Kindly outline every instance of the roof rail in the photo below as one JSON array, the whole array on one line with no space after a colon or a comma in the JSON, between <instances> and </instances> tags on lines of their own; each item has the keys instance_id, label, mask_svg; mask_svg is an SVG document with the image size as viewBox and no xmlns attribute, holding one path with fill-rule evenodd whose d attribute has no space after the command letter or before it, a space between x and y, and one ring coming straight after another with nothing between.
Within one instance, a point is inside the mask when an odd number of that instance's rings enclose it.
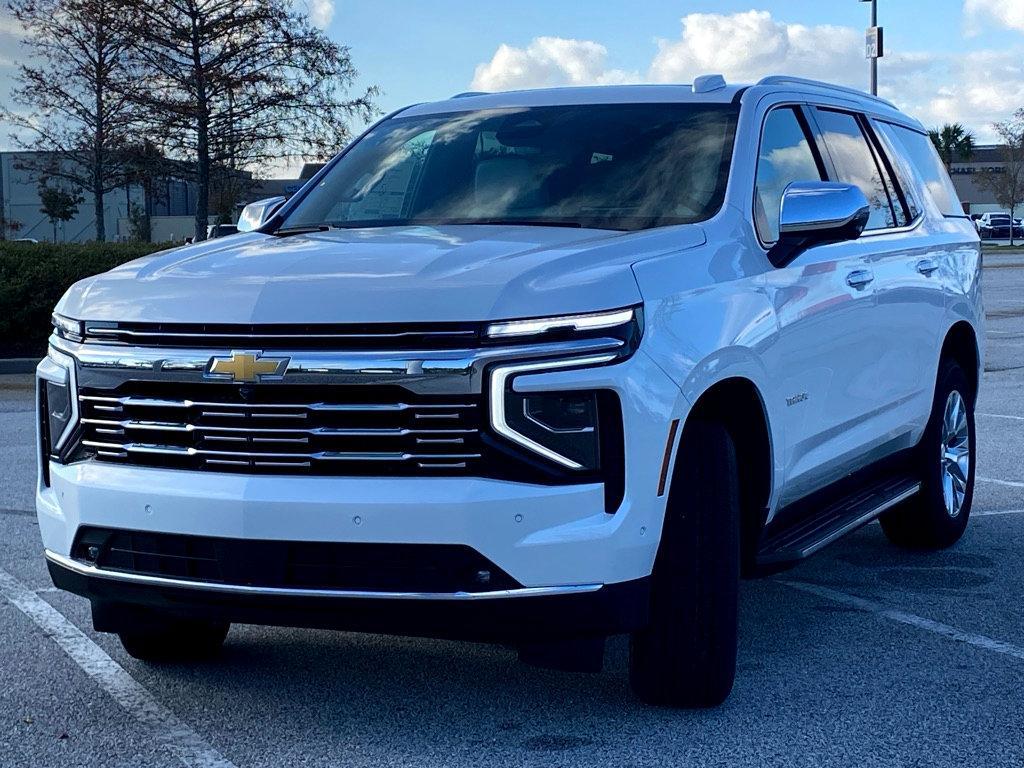
<instances>
[{"instance_id":1,"label":"roof rail","mask_svg":"<svg viewBox=\"0 0 1024 768\"><path fill-rule=\"evenodd\" d=\"M456 94L451 97L452 99L456 99L477 96L488 95L488 92L480 91L468 91L462 92Z\"/></svg>"},{"instance_id":2,"label":"roof rail","mask_svg":"<svg viewBox=\"0 0 1024 768\"><path fill-rule=\"evenodd\" d=\"M808 78L783 75L763 77L756 85L775 85L788 84L812 86L840 92L879 102L894 109L898 109L895 104L888 100L851 87L838 85Z\"/></svg>"}]
</instances>

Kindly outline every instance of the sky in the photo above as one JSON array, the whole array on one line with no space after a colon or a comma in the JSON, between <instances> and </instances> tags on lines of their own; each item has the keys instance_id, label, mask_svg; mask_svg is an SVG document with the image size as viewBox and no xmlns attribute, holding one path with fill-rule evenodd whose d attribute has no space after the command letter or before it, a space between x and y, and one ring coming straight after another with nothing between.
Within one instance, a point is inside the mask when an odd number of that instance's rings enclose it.
<instances>
[{"instance_id":1,"label":"sky","mask_svg":"<svg viewBox=\"0 0 1024 768\"><path fill-rule=\"evenodd\" d=\"M466 0L293 0L333 39L348 46L360 76L356 88L377 85L383 92L377 103L385 113L412 103L440 99L464 90L498 90L559 85L643 82L689 82L698 74L721 73L730 81L749 82L769 74L801 75L866 88L869 68L864 55L864 30L868 23L869 3L856 0L702 0L519 0L501 3ZM981 142L995 140L991 125L1024 105L1024 0L879 0L879 24L885 28L886 56L879 62L879 93L929 126L956 121L966 124ZM18 29L11 19L0 14L0 99L5 99L18 53ZM5 135L0 135L0 147L10 146Z\"/></svg>"}]
</instances>

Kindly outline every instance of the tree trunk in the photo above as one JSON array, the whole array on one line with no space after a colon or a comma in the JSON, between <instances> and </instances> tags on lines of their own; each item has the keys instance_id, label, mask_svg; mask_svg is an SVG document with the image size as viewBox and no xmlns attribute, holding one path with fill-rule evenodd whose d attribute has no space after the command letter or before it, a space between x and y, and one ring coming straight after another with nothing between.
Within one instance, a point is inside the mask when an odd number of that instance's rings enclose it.
<instances>
[{"instance_id":1,"label":"tree trunk","mask_svg":"<svg viewBox=\"0 0 1024 768\"><path fill-rule=\"evenodd\" d=\"M204 241L207 236L209 213L210 158L209 149L209 121L210 115L202 53L203 45L199 32L199 14L192 17L192 62L196 92L197 128L196 167L197 192L194 242Z\"/></svg>"},{"instance_id":2,"label":"tree trunk","mask_svg":"<svg viewBox=\"0 0 1024 768\"><path fill-rule=\"evenodd\" d=\"M105 31L98 25L95 31L97 55L95 66L94 92L95 130L93 137L92 182L93 201L95 210L95 236L98 243L106 240L104 203L105 163L104 143L106 142L104 112L104 90L106 83L106 63L104 45ZM101 22L106 19L105 6L100 4L99 9Z\"/></svg>"},{"instance_id":3,"label":"tree trunk","mask_svg":"<svg viewBox=\"0 0 1024 768\"><path fill-rule=\"evenodd\" d=\"M94 180L93 195L94 204L96 219L95 232L96 240L100 242L105 242L105 236L104 195L102 187L98 178Z\"/></svg>"},{"instance_id":4,"label":"tree trunk","mask_svg":"<svg viewBox=\"0 0 1024 768\"><path fill-rule=\"evenodd\" d=\"M95 236L97 241L104 242L106 238L105 227L104 194L104 152L103 143L105 139L102 119L99 119L94 137L92 178L93 186L92 190L95 213ZM96 99L97 116L102 114L103 104L101 89L97 86Z\"/></svg>"},{"instance_id":5,"label":"tree trunk","mask_svg":"<svg viewBox=\"0 0 1024 768\"><path fill-rule=\"evenodd\" d=\"M209 215L209 197L210 163L208 141L208 130L205 120L201 120L197 130L197 163L196 174L197 188L194 242L206 240Z\"/></svg>"}]
</instances>

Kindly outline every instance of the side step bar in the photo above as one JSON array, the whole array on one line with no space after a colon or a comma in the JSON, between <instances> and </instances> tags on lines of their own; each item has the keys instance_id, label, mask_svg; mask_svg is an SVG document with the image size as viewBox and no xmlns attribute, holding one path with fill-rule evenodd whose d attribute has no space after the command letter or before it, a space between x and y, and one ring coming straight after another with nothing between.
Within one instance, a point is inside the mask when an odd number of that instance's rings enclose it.
<instances>
[{"instance_id":1,"label":"side step bar","mask_svg":"<svg viewBox=\"0 0 1024 768\"><path fill-rule=\"evenodd\" d=\"M872 521L888 509L910 497L920 490L921 484L918 480L903 478L886 480L826 506L791 525L776 531L767 530L757 557L757 566L777 566L798 561L808 557L843 536Z\"/></svg>"}]
</instances>

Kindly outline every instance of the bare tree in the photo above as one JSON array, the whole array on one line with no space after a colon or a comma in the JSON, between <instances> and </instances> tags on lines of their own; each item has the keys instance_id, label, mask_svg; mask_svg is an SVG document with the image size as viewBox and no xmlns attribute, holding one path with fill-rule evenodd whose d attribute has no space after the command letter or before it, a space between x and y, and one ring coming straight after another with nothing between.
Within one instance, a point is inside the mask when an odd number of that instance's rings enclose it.
<instances>
[{"instance_id":1,"label":"bare tree","mask_svg":"<svg viewBox=\"0 0 1024 768\"><path fill-rule=\"evenodd\" d=\"M1024 107L1017 110L1009 120L993 124L993 128L1000 136L1002 143L999 149L1003 168L986 170L979 174L979 181L981 185L991 191L999 204L1007 208L1011 216L1010 237L1011 246L1014 242L1013 233L1013 219L1016 208L1024 201Z\"/></svg>"},{"instance_id":2,"label":"bare tree","mask_svg":"<svg viewBox=\"0 0 1024 768\"><path fill-rule=\"evenodd\" d=\"M11 98L22 110L3 110L0 117L19 129L11 138L19 148L44 152L43 159L29 162L26 167L48 177L59 178L90 193L95 211L97 240L106 240L103 195L123 183L124 166L120 152L134 125L133 105L118 96L133 79L128 69L125 54L129 44L128 13L122 0L8 0L7 8L25 29L24 62L19 67Z\"/></svg>"},{"instance_id":3,"label":"bare tree","mask_svg":"<svg viewBox=\"0 0 1024 768\"><path fill-rule=\"evenodd\" d=\"M376 87L350 98L348 94L356 76L348 48L331 41L287 0L134 0L133 5L137 43L132 58L144 75L145 87L127 91L129 97L146 110L154 127L164 128L164 147L172 157L194 161L196 186L195 235L197 241L206 238L213 170L236 171L251 168L270 159L306 155L322 158L335 153L349 138L352 118L368 119L375 111Z\"/></svg>"}]
</instances>

